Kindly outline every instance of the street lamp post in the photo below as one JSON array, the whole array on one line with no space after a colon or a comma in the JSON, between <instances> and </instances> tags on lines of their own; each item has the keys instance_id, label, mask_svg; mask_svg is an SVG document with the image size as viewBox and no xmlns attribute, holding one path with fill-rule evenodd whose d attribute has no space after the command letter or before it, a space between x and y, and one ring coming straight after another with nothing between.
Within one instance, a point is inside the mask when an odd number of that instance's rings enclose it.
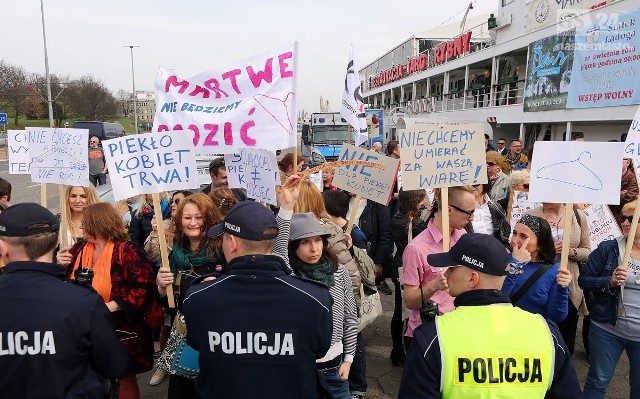
<instances>
[{"instance_id":1,"label":"street lamp post","mask_svg":"<svg viewBox=\"0 0 640 399\"><path fill-rule=\"evenodd\" d=\"M123 46L130 48L131 60L132 79L133 93L133 97L134 119L134 133L137 134L138 132L138 126L137 103L137 99L135 85L134 61L133 52L133 48L137 47L141 47L139 46L133 45L129 45L127 46Z\"/></svg>"},{"instance_id":2,"label":"street lamp post","mask_svg":"<svg viewBox=\"0 0 640 399\"><path fill-rule=\"evenodd\" d=\"M43 0L40 0L41 6L41 10L42 26L44 47L45 63L45 69L47 89L49 117L50 127L54 127L52 99L50 79L48 60L47 45L45 29L45 25L43 5Z\"/></svg>"}]
</instances>

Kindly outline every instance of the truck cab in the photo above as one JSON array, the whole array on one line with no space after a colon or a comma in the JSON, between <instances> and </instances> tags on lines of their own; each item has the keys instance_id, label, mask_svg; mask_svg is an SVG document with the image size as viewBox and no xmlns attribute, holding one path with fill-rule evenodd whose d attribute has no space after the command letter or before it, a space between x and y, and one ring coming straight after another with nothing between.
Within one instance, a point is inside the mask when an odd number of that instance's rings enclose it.
<instances>
[{"instance_id":1,"label":"truck cab","mask_svg":"<svg viewBox=\"0 0 640 399\"><path fill-rule=\"evenodd\" d=\"M327 161L333 161L337 159L340 153L342 144L348 141L348 125L345 119L341 117L340 113L315 113L311 114L309 123L304 124L302 128L302 152L310 161L312 165L318 164Z\"/></svg>"}]
</instances>

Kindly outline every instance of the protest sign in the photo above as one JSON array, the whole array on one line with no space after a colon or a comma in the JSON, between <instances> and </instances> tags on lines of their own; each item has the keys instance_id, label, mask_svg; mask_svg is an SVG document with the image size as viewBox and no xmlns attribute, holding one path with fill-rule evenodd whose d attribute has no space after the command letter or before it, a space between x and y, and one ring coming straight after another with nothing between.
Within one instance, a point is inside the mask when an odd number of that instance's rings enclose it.
<instances>
[{"instance_id":1,"label":"protest sign","mask_svg":"<svg viewBox=\"0 0 640 399\"><path fill-rule=\"evenodd\" d=\"M607 205L591 205L584 209L587 219L589 230L590 241L591 249L594 250L603 241L613 239L622 235L622 233L612 213Z\"/></svg>"},{"instance_id":2,"label":"protest sign","mask_svg":"<svg viewBox=\"0 0 640 399\"><path fill-rule=\"evenodd\" d=\"M31 178L33 182L85 186L89 185L88 154L88 129L54 128L28 128L24 131L27 136L30 165Z\"/></svg>"},{"instance_id":3,"label":"protest sign","mask_svg":"<svg viewBox=\"0 0 640 399\"><path fill-rule=\"evenodd\" d=\"M446 121L440 121L413 119L404 119L404 129L400 129L400 143L402 179L403 189L409 190L479 184L487 183L486 161L483 123L461 123Z\"/></svg>"},{"instance_id":4,"label":"protest sign","mask_svg":"<svg viewBox=\"0 0 640 399\"><path fill-rule=\"evenodd\" d=\"M293 44L287 47L252 57L226 67L209 70L187 79L182 78L171 69L161 68L155 81L156 101L157 107L153 125L156 131L182 130L192 141L198 155L232 154L245 147L275 150L296 146L297 131L296 112L296 72L297 46Z\"/></svg>"},{"instance_id":5,"label":"protest sign","mask_svg":"<svg viewBox=\"0 0 640 399\"><path fill-rule=\"evenodd\" d=\"M276 184L280 184L279 170L275 153L262 149L246 148L248 149L242 149L236 154L225 154L225 163L227 172L229 188L242 188L246 189L248 197L274 205L277 205L275 188Z\"/></svg>"},{"instance_id":6,"label":"protest sign","mask_svg":"<svg viewBox=\"0 0 640 399\"><path fill-rule=\"evenodd\" d=\"M543 203L535 202L531 202L529 199L529 192L513 191L513 198L511 211L510 216L510 224L512 232L514 228L519 219L528 211L535 208L541 207Z\"/></svg>"},{"instance_id":7,"label":"protest sign","mask_svg":"<svg viewBox=\"0 0 640 399\"><path fill-rule=\"evenodd\" d=\"M27 132L27 130L8 130L7 133L8 148L9 164L9 174L30 174L30 165L31 159L29 155L29 140L30 136Z\"/></svg>"},{"instance_id":8,"label":"protest sign","mask_svg":"<svg viewBox=\"0 0 640 399\"><path fill-rule=\"evenodd\" d=\"M309 180L313 183L315 184L319 191L323 192L323 188L322 171L315 173L309 175Z\"/></svg>"},{"instance_id":9,"label":"protest sign","mask_svg":"<svg viewBox=\"0 0 640 399\"><path fill-rule=\"evenodd\" d=\"M587 201L592 204L619 204L622 163L622 144L615 142L549 142L539 141L535 143L530 178L530 200L538 202L565 203L579 203Z\"/></svg>"},{"instance_id":10,"label":"protest sign","mask_svg":"<svg viewBox=\"0 0 640 399\"><path fill-rule=\"evenodd\" d=\"M352 165L340 166L335 169L334 179L332 183L334 186L384 205L387 205L391 197L396 176L399 166L399 160L391 158L375 152L348 144L343 144L339 158L339 161L348 160L361 160L383 165L383 169L360 165Z\"/></svg>"},{"instance_id":11,"label":"protest sign","mask_svg":"<svg viewBox=\"0 0 640 399\"><path fill-rule=\"evenodd\" d=\"M132 135L111 139L103 143L115 199L120 200L136 195L157 193L163 191L184 189L196 186L198 177L197 173L194 147L191 139L181 132L163 132Z\"/></svg>"}]
</instances>

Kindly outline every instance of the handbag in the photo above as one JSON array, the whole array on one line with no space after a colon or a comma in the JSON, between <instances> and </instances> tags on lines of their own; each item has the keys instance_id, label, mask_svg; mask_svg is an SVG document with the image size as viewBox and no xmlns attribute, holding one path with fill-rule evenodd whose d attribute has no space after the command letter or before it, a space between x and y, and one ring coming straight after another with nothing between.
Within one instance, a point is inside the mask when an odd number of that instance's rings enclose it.
<instances>
[{"instance_id":1,"label":"handbag","mask_svg":"<svg viewBox=\"0 0 640 399\"><path fill-rule=\"evenodd\" d=\"M157 303L153 297L153 295L149 295L149 297L143 311L143 317L147 326L152 329L161 327L164 322L164 309ZM119 259L122 264L123 261L123 248L125 243L121 242L119 246Z\"/></svg>"},{"instance_id":2,"label":"handbag","mask_svg":"<svg viewBox=\"0 0 640 399\"><path fill-rule=\"evenodd\" d=\"M199 366L198 362L199 352L188 345L185 338L182 338L178 343L175 353L171 363L171 369L180 375L188 377L196 377L199 373Z\"/></svg>"},{"instance_id":3,"label":"handbag","mask_svg":"<svg viewBox=\"0 0 640 399\"><path fill-rule=\"evenodd\" d=\"M362 305L360 318L358 326L358 330L359 332L372 323L383 312L379 292L376 292L370 295L365 295L363 285L360 285L360 292L362 299Z\"/></svg>"}]
</instances>

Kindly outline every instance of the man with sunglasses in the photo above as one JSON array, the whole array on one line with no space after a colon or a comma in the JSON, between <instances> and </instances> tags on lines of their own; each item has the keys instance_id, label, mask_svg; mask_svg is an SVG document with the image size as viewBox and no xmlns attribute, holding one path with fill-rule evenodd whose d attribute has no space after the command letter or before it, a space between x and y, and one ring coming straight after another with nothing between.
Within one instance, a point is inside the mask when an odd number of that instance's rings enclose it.
<instances>
[{"instance_id":1,"label":"man with sunglasses","mask_svg":"<svg viewBox=\"0 0 640 399\"><path fill-rule=\"evenodd\" d=\"M498 147L497 152L502 156L506 156L508 150L506 147L506 142L505 138L499 138L497 143Z\"/></svg>"},{"instance_id":2,"label":"man with sunglasses","mask_svg":"<svg viewBox=\"0 0 640 399\"><path fill-rule=\"evenodd\" d=\"M99 145L100 141L97 136L92 136L89 141L89 148L88 152L89 164L89 179L92 184L97 187L97 186L106 184L106 174L108 169L104 155L103 149Z\"/></svg>"},{"instance_id":3,"label":"man with sunglasses","mask_svg":"<svg viewBox=\"0 0 640 399\"><path fill-rule=\"evenodd\" d=\"M509 190L509 180L507 175L501 171L501 162L505 158L495 151L490 151L486 153L486 158L488 181L490 187L488 195L492 202L497 203L508 196Z\"/></svg>"}]
</instances>

